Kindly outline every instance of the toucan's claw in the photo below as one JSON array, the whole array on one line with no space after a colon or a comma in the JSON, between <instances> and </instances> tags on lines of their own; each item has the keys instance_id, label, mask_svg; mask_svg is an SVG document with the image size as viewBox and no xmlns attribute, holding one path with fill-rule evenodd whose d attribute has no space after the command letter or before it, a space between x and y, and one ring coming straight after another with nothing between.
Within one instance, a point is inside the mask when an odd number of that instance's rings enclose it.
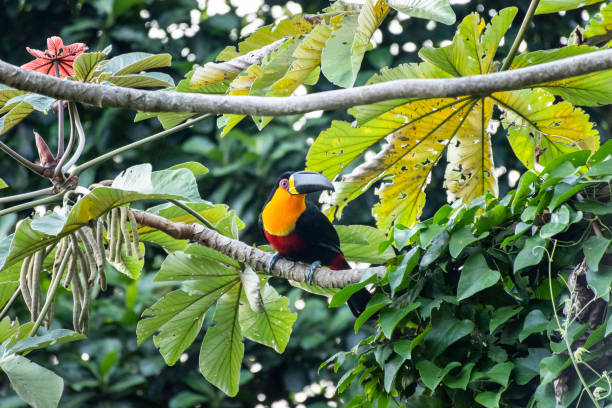
<instances>
[{"instance_id":1,"label":"toucan's claw","mask_svg":"<svg viewBox=\"0 0 612 408\"><path fill-rule=\"evenodd\" d=\"M307 276L307 282L312 285L313 284L312 279L313 281L313 276L315 269L321 266L321 262L320 261L316 261L312 263Z\"/></svg>"},{"instance_id":2,"label":"toucan's claw","mask_svg":"<svg viewBox=\"0 0 612 408\"><path fill-rule=\"evenodd\" d=\"M276 262L280 259L282 255L278 252L276 252L270 260L267 267L267 273L270 274L271 274L272 269Z\"/></svg>"}]
</instances>

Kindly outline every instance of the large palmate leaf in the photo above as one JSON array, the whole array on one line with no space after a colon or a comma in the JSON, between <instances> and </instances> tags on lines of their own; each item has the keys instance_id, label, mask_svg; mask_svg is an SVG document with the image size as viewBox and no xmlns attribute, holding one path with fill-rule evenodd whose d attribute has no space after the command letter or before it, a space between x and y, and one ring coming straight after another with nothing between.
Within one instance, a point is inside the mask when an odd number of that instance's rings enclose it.
<instances>
[{"instance_id":1,"label":"large palmate leaf","mask_svg":"<svg viewBox=\"0 0 612 408\"><path fill-rule=\"evenodd\" d=\"M126 170L115 179L111 187L98 187L78 201L65 216L55 213L35 219L26 219L20 224L15 233L0 241L0 272L29 255L57 241L62 237L93 220L98 218L112 208L135 201L155 199L175 199L191 201L200 201L196 180L192 172L184 168L173 170L165 170L152 172L149 163L132 167Z\"/></svg>"},{"instance_id":2,"label":"large palmate leaf","mask_svg":"<svg viewBox=\"0 0 612 408\"><path fill-rule=\"evenodd\" d=\"M387 4L391 7L399 11L414 17L434 20L448 25L452 24L456 21L456 17L450 5L448 0L387 0Z\"/></svg>"},{"instance_id":3,"label":"large palmate leaf","mask_svg":"<svg viewBox=\"0 0 612 408\"><path fill-rule=\"evenodd\" d=\"M307 167L335 179L357 159L385 139L377 154L368 154L363 162L335 182L335 193L321 195L321 201L328 205L327 214L340 218L343 208L375 183L382 182L376 193L381 198L372 211L380 228L387 229L396 222L410 226L417 220L425 201L425 190L433 168L446 151L448 165L444 176L449 200L460 198L466 203L486 193L497 195L498 191L492 155L491 138L498 126L492 121L495 104L504 112L504 126L510 129L510 141L518 157L531 169L535 163L544 164L565 153L580 149L595 149L598 145L598 136L584 112L565 102L555 104L553 95L541 88L530 90L497 93L489 96L473 96L420 100L416 98L392 100L354 108L350 111L357 119L357 125L333 121L331 128L321 133L307 154ZM511 6L493 16L488 26L476 13L468 15L459 25L451 44L441 48L425 47L418 53L425 63L404 65L391 69L385 69L370 79L369 84L407 78L443 78L485 74L496 71L499 64L494 58L498 47L516 15L517 9ZM600 77L584 76L576 79L543 84L550 91L587 104L607 103L608 93L606 84L596 89L598 80L607 80L605 71ZM565 51L524 54L513 67L530 65L570 55L594 51L589 47L575 47Z\"/></svg>"},{"instance_id":4,"label":"large palmate leaf","mask_svg":"<svg viewBox=\"0 0 612 408\"><path fill-rule=\"evenodd\" d=\"M497 177L495 175L492 153L491 136L487 130L487 126L492 117L493 103L489 98L482 98L475 104L449 145L447 156L448 164L445 174L445 186L447 190L449 200L453 201L457 198L461 198L465 202L470 202L475 198L483 195L488 192L498 195Z\"/></svg>"},{"instance_id":5,"label":"large palmate leaf","mask_svg":"<svg viewBox=\"0 0 612 408\"><path fill-rule=\"evenodd\" d=\"M537 87L541 87L573 104L578 105L594 106L608 104L612 103L612 70L608 70L541 84ZM511 66L514 69L553 61L577 55L593 52L598 50L598 48L584 45L581 46L573 45L557 49L536 51L522 54L515 58Z\"/></svg>"},{"instance_id":6,"label":"large palmate leaf","mask_svg":"<svg viewBox=\"0 0 612 408\"><path fill-rule=\"evenodd\" d=\"M252 340L268 346L272 348L279 353L283 353L291 334L293 324L297 318L297 313L291 313L289 306L289 299L279 295L273 287L265 283L261 289L261 297L263 304L263 310L260 312L253 311L246 301L241 302L239 310L239 322L244 336Z\"/></svg>"},{"instance_id":7,"label":"large palmate leaf","mask_svg":"<svg viewBox=\"0 0 612 408\"><path fill-rule=\"evenodd\" d=\"M155 281L192 281L188 286L192 289L189 293L182 290L177 290L169 293L144 312L137 326L137 335L139 344L154 333L158 333L153 338L155 344L159 349L167 364L172 365L176 362L185 349L191 344L201 329L202 322L205 314L209 307L240 281L236 269L211 259L181 252L173 252L165 259L159 273L155 276Z\"/></svg>"},{"instance_id":8,"label":"large palmate leaf","mask_svg":"<svg viewBox=\"0 0 612 408\"><path fill-rule=\"evenodd\" d=\"M213 319L215 324L206 331L201 347L199 359L200 370L206 379L229 396L235 396L238 391L240 376L240 368L244 352L243 336L239 320L241 285L237 285L218 301Z\"/></svg>"},{"instance_id":9,"label":"large palmate leaf","mask_svg":"<svg viewBox=\"0 0 612 408\"><path fill-rule=\"evenodd\" d=\"M385 0L366 0L358 16L348 14L344 16L341 23L337 25L335 30L328 40L323 53L321 66L323 74L332 82L343 87L350 87L354 84L371 37L391 9Z\"/></svg>"},{"instance_id":10,"label":"large palmate leaf","mask_svg":"<svg viewBox=\"0 0 612 408\"><path fill-rule=\"evenodd\" d=\"M542 89L501 92L493 94L492 98L504 112L502 123L508 130L510 143L515 153L527 168L534 169L539 165L544 166L551 162L554 158L573 151L584 149L595 151L599 145L598 132L594 129L587 114L579 108L574 108L569 102L561 102L554 105L554 96Z\"/></svg>"},{"instance_id":11,"label":"large palmate leaf","mask_svg":"<svg viewBox=\"0 0 612 408\"><path fill-rule=\"evenodd\" d=\"M538 5L536 10L536 14L542 14L551 13L568 10L574 9L601 2L602 0L542 0Z\"/></svg>"},{"instance_id":12,"label":"large palmate leaf","mask_svg":"<svg viewBox=\"0 0 612 408\"><path fill-rule=\"evenodd\" d=\"M612 28L612 3L609 3L598 12L598 13L590 19L582 34L583 40L588 43L600 44L609 46L611 38Z\"/></svg>"}]
</instances>

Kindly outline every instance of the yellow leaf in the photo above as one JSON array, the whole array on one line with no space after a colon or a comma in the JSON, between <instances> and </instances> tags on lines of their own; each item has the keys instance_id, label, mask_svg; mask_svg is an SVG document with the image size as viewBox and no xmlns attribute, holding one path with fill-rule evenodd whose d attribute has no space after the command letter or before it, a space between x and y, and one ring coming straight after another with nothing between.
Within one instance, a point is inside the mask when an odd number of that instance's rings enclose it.
<instances>
[{"instance_id":1,"label":"yellow leaf","mask_svg":"<svg viewBox=\"0 0 612 408\"><path fill-rule=\"evenodd\" d=\"M469 203L475 198L490 193L497 197L498 193L497 179L495 175L492 153L491 134L487 132L487 127L492 116L493 102L487 98L478 101L470 111L465 121L449 144L447 156L448 164L445 174L445 185L449 202L461 197L464 203ZM482 106L484 101L484 111Z\"/></svg>"}]
</instances>

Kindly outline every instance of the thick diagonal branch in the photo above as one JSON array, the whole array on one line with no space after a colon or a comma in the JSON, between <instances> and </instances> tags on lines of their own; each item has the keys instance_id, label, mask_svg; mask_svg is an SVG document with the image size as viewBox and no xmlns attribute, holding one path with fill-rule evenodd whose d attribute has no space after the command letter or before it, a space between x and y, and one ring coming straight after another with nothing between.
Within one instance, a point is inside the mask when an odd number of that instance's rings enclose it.
<instances>
[{"instance_id":1,"label":"thick diagonal branch","mask_svg":"<svg viewBox=\"0 0 612 408\"><path fill-rule=\"evenodd\" d=\"M163 217L138 210L132 210L136 220L139 224L160 230L176 239L185 239L218 251L232 258L249 266L256 271L264 271L273 255L239 241L229 238L199 224L187 224L180 222L173 222ZM313 283L318 286L326 288L341 288L360 281L364 269L333 270L317 268L313 277ZM279 259L270 273L275 276L299 282L305 282L309 269L309 265L294 262L284 259ZM386 266L369 268L381 277L386 273Z\"/></svg>"},{"instance_id":2,"label":"thick diagonal branch","mask_svg":"<svg viewBox=\"0 0 612 408\"><path fill-rule=\"evenodd\" d=\"M90 104L102 107L117 107L152 112L186 112L219 114L224 113L279 116L297 114L320 110L331 110L402 98L435 98L471 95L482 96L496 92L527 88L548 82L569 78L612 68L612 48L524 68L489 74L456 78L436 79L405 79L347 89L335 90L300 96L280 97L230 96L158 91L151 91L62 80L31 71L26 71L0 60L0 83L22 90L34 92L59 99Z\"/></svg>"}]
</instances>

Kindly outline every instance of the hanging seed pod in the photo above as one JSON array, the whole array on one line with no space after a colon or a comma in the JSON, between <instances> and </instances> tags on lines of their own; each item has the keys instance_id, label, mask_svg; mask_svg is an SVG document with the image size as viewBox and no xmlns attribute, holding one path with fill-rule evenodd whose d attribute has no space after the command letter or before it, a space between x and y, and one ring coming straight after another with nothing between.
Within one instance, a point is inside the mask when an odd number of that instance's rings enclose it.
<instances>
[{"instance_id":1,"label":"hanging seed pod","mask_svg":"<svg viewBox=\"0 0 612 408\"><path fill-rule=\"evenodd\" d=\"M78 257L78 261L81 267L81 270L86 279L88 281L92 273L89 262L87 261L86 256L80 246L77 239L74 233L70 235L72 243L77 249L76 253Z\"/></svg>"},{"instance_id":2,"label":"hanging seed pod","mask_svg":"<svg viewBox=\"0 0 612 408\"><path fill-rule=\"evenodd\" d=\"M66 236L59 241L58 247L55 254L52 272L52 280L56 276L59 268L66 254L67 249L69 248L68 241L69 240Z\"/></svg>"},{"instance_id":3,"label":"hanging seed pod","mask_svg":"<svg viewBox=\"0 0 612 408\"><path fill-rule=\"evenodd\" d=\"M89 308L91 297L90 289L87 284L87 281L83 275L82 278L81 284L82 288L82 301L81 310L79 316L79 327L82 332L86 332L88 327Z\"/></svg>"},{"instance_id":4,"label":"hanging seed pod","mask_svg":"<svg viewBox=\"0 0 612 408\"><path fill-rule=\"evenodd\" d=\"M117 215L113 208L108 214L107 230L108 236L109 260L115 263L116 255L116 242L118 238L117 229Z\"/></svg>"},{"instance_id":5,"label":"hanging seed pod","mask_svg":"<svg viewBox=\"0 0 612 408\"><path fill-rule=\"evenodd\" d=\"M40 284L40 274L43 266L44 256L45 250L43 249L35 253L33 257L33 261L31 263L31 277L30 288L32 300L32 321L34 321L38 318L42 305L42 292Z\"/></svg>"},{"instance_id":6,"label":"hanging seed pod","mask_svg":"<svg viewBox=\"0 0 612 408\"><path fill-rule=\"evenodd\" d=\"M115 231L115 235L113 245L114 256L113 261L116 263L122 263L122 255L121 251L123 240L123 236L121 230L121 213L120 208L116 208L111 211L113 211L113 215Z\"/></svg>"},{"instance_id":7,"label":"hanging seed pod","mask_svg":"<svg viewBox=\"0 0 612 408\"><path fill-rule=\"evenodd\" d=\"M68 264L68 270L63 284L64 288L68 288L72 279L72 276L77 273L78 273L78 267L77 262L78 256L74 247L71 244L71 252Z\"/></svg>"},{"instance_id":8,"label":"hanging seed pod","mask_svg":"<svg viewBox=\"0 0 612 408\"><path fill-rule=\"evenodd\" d=\"M125 248L126 255L131 257L133 254L131 243L130 235L127 228L128 217L127 213L129 211L127 207L119 207L120 215L120 228Z\"/></svg>"},{"instance_id":9,"label":"hanging seed pod","mask_svg":"<svg viewBox=\"0 0 612 408\"><path fill-rule=\"evenodd\" d=\"M79 320L82 309L82 289L79 276L78 275L78 271L72 274L71 279L71 283L73 299L73 327L75 332L80 332Z\"/></svg>"},{"instance_id":10,"label":"hanging seed pod","mask_svg":"<svg viewBox=\"0 0 612 408\"><path fill-rule=\"evenodd\" d=\"M24 259L21 267L20 276L20 289L26 305L29 311L32 312L32 301L31 294L28 281L28 271L30 266L31 260L31 256L29 256Z\"/></svg>"},{"instance_id":11,"label":"hanging seed pod","mask_svg":"<svg viewBox=\"0 0 612 408\"><path fill-rule=\"evenodd\" d=\"M90 227L84 227L79 230L79 232L81 235L81 239L86 247L87 255L92 263L92 275L90 276L89 283L90 287L96 279L96 275L104 266L104 252L99 252L99 247L95 239L96 231Z\"/></svg>"},{"instance_id":12,"label":"hanging seed pod","mask_svg":"<svg viewBox=\"0 0 612 408\"><path fill-rule=\"evenodd\" d=\"M105 255L104 238L104 221L102 217L99 217L96 223L96 229L95 233L96 241L98 248L97 253L101 254L102 260L102 269L103 269L106 257ZM97 269L100 271L100 268Z\"/></svg>"},{"instance_id":13,"label":"hanging seed pod","mask_svg":"<svg viewBox=\"0 0 612 408\"><path fill-rule=\"evenodd\" d=\"M68 264L69 264L71 257L72 248L68 244L68 239L66 236L64 246L65 250L63 252L64 256L57 268L57 272L54 272L51 282L50 287L55 287L55 282L61 280ZM44 322L45 326L48 330L53 319L54 313L54 308L55 304L54 299L52 299ZM51 295L48 291L47 296ZM51 294L55 297L55 293Z\"/></svg>"},{"instance_id":14,"label":"hanging seed pod","mask_svg":"<svg viewBox=\"0 0 612 408\"><path fill-rule=\"evenodd\" d=\"M127 213L129 220L131 228L132 234L132 245L135 253L138 260L143 260L143 254L140 248L139 243L138 225L131 209L127 207Z\"/></svg>"}]
</instances>

